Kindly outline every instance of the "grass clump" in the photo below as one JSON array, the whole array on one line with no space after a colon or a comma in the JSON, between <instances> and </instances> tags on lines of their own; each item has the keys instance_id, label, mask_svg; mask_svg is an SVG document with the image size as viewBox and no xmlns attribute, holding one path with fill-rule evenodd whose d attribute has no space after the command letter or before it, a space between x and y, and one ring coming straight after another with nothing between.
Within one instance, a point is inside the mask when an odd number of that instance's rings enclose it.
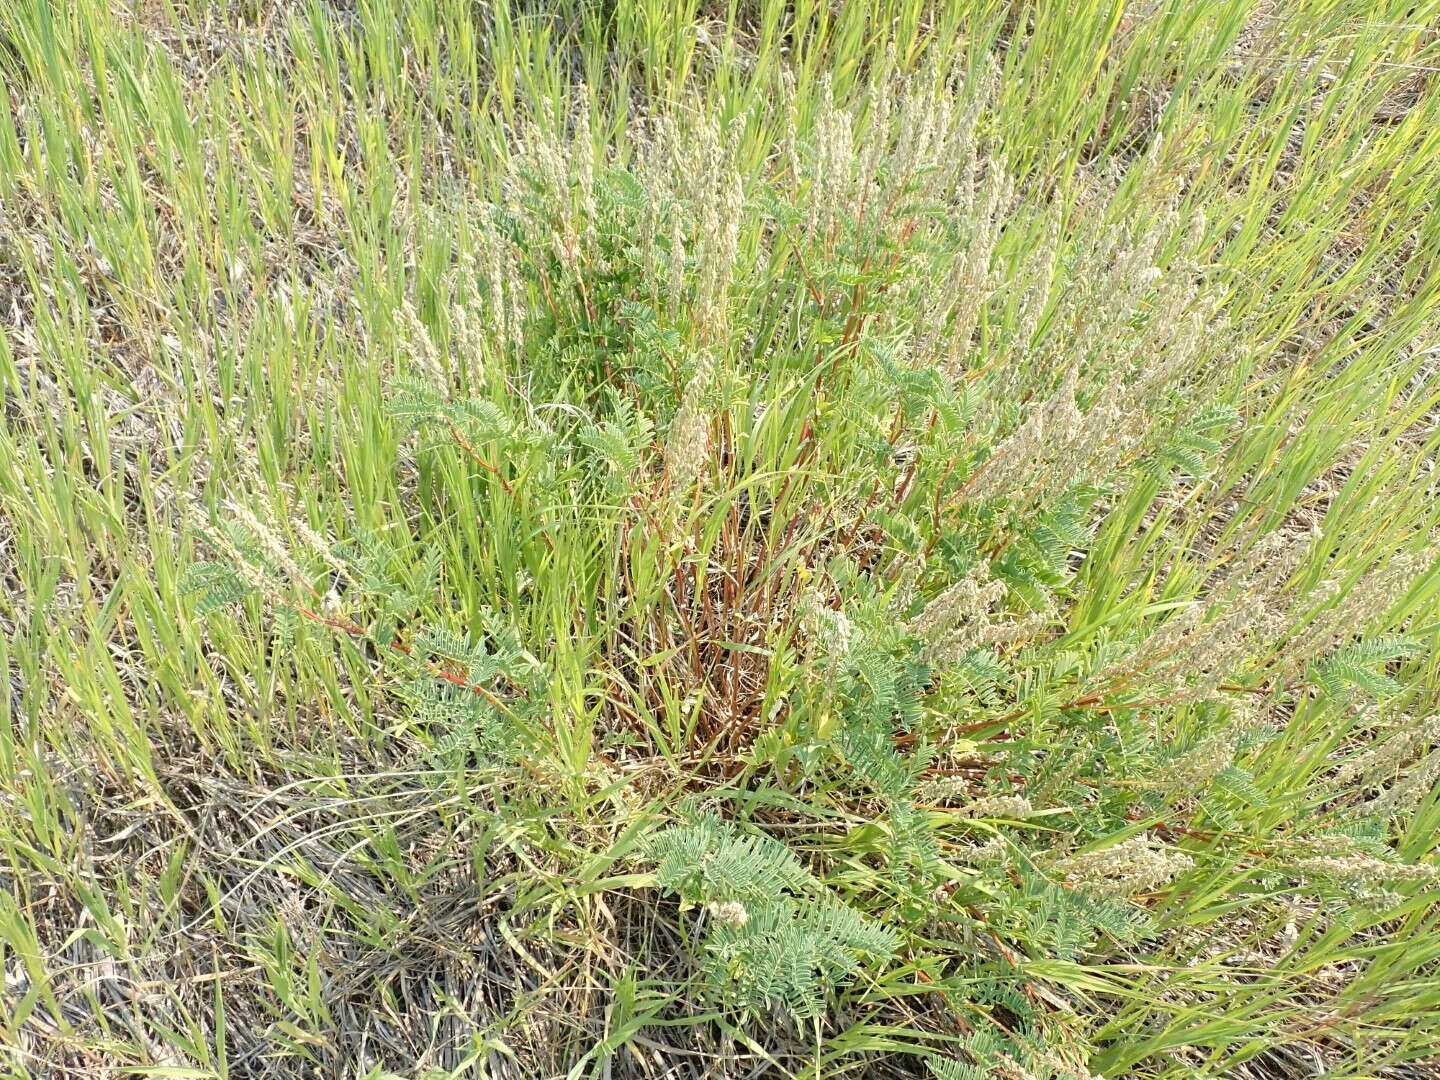
<instances>
[{"instance_id":1,"label":"grass clump","mask_svg":"<svg viewBox=\"0 0 1440 1080\"><path fill-rule=\"evenodd\" d=\"M511 7L442 2L138 7L0 0L0 64L12 110L0 129L1 343L5 726L0 730L2 1050L16 1075L939 1076L1415 1075L1433 1058L1437 941L1437 432L1434 12L1344 4L1067 12L916 4Z\"/></svg>"}]
</instances>

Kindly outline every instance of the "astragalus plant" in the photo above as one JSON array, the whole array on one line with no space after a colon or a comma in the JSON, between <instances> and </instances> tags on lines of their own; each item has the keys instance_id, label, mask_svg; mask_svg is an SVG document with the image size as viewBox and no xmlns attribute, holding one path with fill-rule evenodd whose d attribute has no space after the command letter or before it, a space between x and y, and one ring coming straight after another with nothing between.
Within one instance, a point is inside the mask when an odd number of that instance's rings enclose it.
<instances>
[{"instance_id":1,"label":"astragalus plant","mask_svg":"<svg viewBox=\"0 0 1440 1080\"><path fill-rule=\"evenodd\" d=\"M1440 869L1394 849L1389 797L1342 821L1315 808L1247 854L1247 821L1270 804L1252 771L1287 735L1286 714L1330 704L1374 709L1399 687L1385 670L1420 648L1418 639L1368 630L1435 564L1436 546L1419 528L1376 561L1320 544L1309 529L1241 530L1147 558L1101 609L1092 590L1110 571L1091 554L1134 542L1145 515L1205 505L1211 470L1241 421L1214 393L1246 338L1211 271L1212 243L1200 212L1181 210L1186 177L1151 152L1118 176L1092 176L1072 203L1019 194L988 112L994 72L881 71L862 105L838 106L826 88L804 139L792 110L775 151L755 170L739 162L744 116L723 121L699 99L633 122L617 151L596 143L583 93L567 113L531 116L516 132L498 200L461 207L445 305L395 311L405 372L388 386L392 422L415 434L395 463L416 473L410 563L387 540L335 546L302 527L295 547L247 511L200 529L219 558L190 571L209 608L261 591L277 615L387 651L407 731L437 762L549 793L530 797L549 814L626 785L665 801L624 821L627 841L608 854L668 896L697 980L673 1010L714 1007L738 1023L791 1019L798 1037L851 1011L915 1010L941 1075L1085 1075L1068 1004L1026 991L1025 968L1205 946L1176 918L1216 874L1238 874L1228 902L1254 904L1251 916L1318 900L1309 932L1399 917L1440 880ZM456 591L485 600L459 619ZM1326 569L1334 561L1363 568L1345 581Z\"/></svg>"},{"instance_id":2,"label":"astragalus plant","mask_svg":"<svg viewBox=\"0 0 1440 1080\"><path fill-rule=\"evenodd\" d=\"M1423 158L1434 95L1390 75L1437 59L1423 35L1383 62L1365 51L1374 27L1311 17L1358 46L1347 62L1278 14L1095 14L1072 50L1044 10L944 25L943 11L892 19L772 5L715 22L636 4L576 9L564 53L541 14L374 2L343 18L324 7L254 16L260 42L213 73L176 29L192 86L101 40L98 8L63 31L31 4L4 67L26 109L0 135L4 220L26 236L5 352L7 505L29 535L16 558L16 737L0 743L7 825L0 932L17 1069L132 1067L142 1075L635 1075L1032 1077L1410 1074L1440 1039L1435 595L1439 589L1434 276L1413 270L1439 247ZM83 393L88 362L74 339L114 350L181 402L111 460L95 417L127 417L121 399ZM97 110L63 105L63 56L83 46ZM114 500L91 504L56 477L94 475ZM136 834L133 873L102 853ZM96 570L60 589L94 536ZM1268 48L1294 60L1280 75L1250 62ZM89 736L46 718L104 716Z\"/></svg>"}]
</instances>

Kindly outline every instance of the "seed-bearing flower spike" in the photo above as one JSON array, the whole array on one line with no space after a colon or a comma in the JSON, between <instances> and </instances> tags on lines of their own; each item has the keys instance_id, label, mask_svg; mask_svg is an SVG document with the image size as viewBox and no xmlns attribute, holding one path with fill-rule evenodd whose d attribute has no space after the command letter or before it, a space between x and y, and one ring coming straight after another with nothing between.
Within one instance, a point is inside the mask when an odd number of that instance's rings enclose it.
<instances>
[{"instance_id":1,"label":"seed-bearing flower spike","mask_svg":"<svg viewBox=\"0 0 1440 1080\"><path fill-rule=\"evenodd\" d=\"M1029 817L1035 812L1030 800L1022 796L994 795L974 800L960 809L964 816L972 818L997 818L1021 820Z\"/></svg>"},{"instance_id":2,"label":"seed-bearing flower spike","mask_svg":"<svg viewBox=\"0 0 1440 1080\"><path fill-rule=\"evenodd\" d=\"M803 620L807 642L827 676L833 674L850 654L854 638L854 629L850 619L843 610L832 609L819 594L808 589L802 602Z\"/></svg>"},{"instance_id":3,"label":"seed-bearing flower spike","mask_svg":"<svg viewBox=\"0 0 1440 1080\"><path fill-rule=\"evenodd\" d=\"M1006 587L1003 581L990 578L986 569L977 568L946 589L931 601L911 622L911 631L926 642L927 657L934 660L957 656L982 641L994 628L990 615L991 610L1004 596Z\"/></svg>"},{"instance_id":4,"label":"seed-bearing flower spike","mask_svg":"<svg viewBox=\"0 0 1440 1080\"><path fill-rule=\"evenodd\" d=\"M335 573L351 579L350 568L339 558L334 553L332 542L313 529L303 517L298 517L292 524L299 537L312 552L322 559L326 566Z\"/></svg>"},{"instance_id":5,"label":"seed-bearing flower spike","mask_svg":"<svg viewBox=\"0 0 1440 1080\"><path fill-rule=\"evenodd\" d=\"M197 506L192 504L188 511L191 527L209 543L219 553L225 556L235 573L254 590L266 594L278 591L280 587L254 559L242 552L225 529L214 527Z\"/></svg>"},{"instance_id":6,"label":"seed-bearing flower spike","mask_svg":"<svg viewBox=\"0 0 1440 1080\"><path fill-rule=\"evenodd\" d=\"M698 356L695 369L686 387L667 440L665 462L668 479L672 491L685 491L701 476L709 454L711 417L706 408L706 401L714 383L717 366L713 351L705 348Z\"/></svg>"},{"instance_id":7,"label":"seed-bearing flower spike","mask_svg":"<svg viewBox=\"0 0 1440 1080\"><path fill-rule=\"evenodd\" d=\"M744 927L750 920L750 913L742 902L735 900L728 901L712 901L706 904L706 910L715 921L724 926L736 928Z\"/></svg>"},{"instance_id":8,"label":"seed-bearing flower spike","mask_svg":"<svg viewBox=\"0 0 1440 1080\"><path fill-rule=\"evenodd\" d=\"M1073 855L1059 861L1055 867L1072 887L1081 888L1100 896L1119 898L1152 891L1167 884L1193 865L1193 859L1184 853L1143 836L1137 836L1118 844L1094 851Z\"/></svg>"},{"instance_id":9,"label":"seed-bearing flower spike","mask_svg":"<svg viewBox=\"0 0 1440 1080\"><path fill-rule=\"evenodd\" d=\"M248 506L237 502L227 502L226 510L255 537L265 555L296 584L308 584L310 576L297 562L289 548L274 530L260 520Z\"/></svg>"},{"instance_id":10,"label":"seed-bearing flower spike","mask_svg":"<svg viewBox=\"0 0 1440 1080\"><path fill-rule=\"evenodd\" d=\"M1425 800L1440 782L1440 749L1432 750L1413 765L1386 791L1363 807L1364 812L1376 816L1386 816L1413 811Z\"/></svg>"},{"instance_id":11,"label":"seed-bearing flower spike","mask_svg":"<svg viewBox=\"0 0 1440 1080\"><path fill-rule=\"evenodd\" d=\"M668 305L672 319L679 317L684 305L684 289L686 266L686 251L684 229L681 221L677 215L672 224L671 236Z\"/></svg>"},{"instance_id":12,"label":"seed-bearing flower spike","mask_svg":"<svg viewBox=\"0 0 1440 1080\"><path fill-rule=\"evenodd\" d=\"M1379 888L1389 884L1414 884L1429 885L1440 881L1440 867L1386 860L1363 852L1352 852L1335 855L1321 855L1298 860L1291 865L1291 869L1303 877L1330 880L1355 886L1362 890Z\"/></svg>"},{"instance_id":13,"label":"seed-bearing flower spike","mask_svg":"<svg viewBox=\"0 0 1440 1080\"><path fill-rule=\"evenodd\" d=\"M400 305L398 316L399 322L404 334L404 343L413 362L437 385L443 386L448 384L448 379L437 348L429 331L423 324L413 306L408 300Z\"/></svg>"},{"instance_id":14,"label":"seed-bearing flower spike","mask_svg":"<svg viewBox=\"0 0 1440 1080\"><path fill-rule=\"evenodd\" d=\"M1208 782L1233 764L1240 732L1233 730L1226 730L1208 737L1179 757L1161 766L1151 783L1154 787L1183 794L1200 792Z\"/></svg>"}]
</instances>

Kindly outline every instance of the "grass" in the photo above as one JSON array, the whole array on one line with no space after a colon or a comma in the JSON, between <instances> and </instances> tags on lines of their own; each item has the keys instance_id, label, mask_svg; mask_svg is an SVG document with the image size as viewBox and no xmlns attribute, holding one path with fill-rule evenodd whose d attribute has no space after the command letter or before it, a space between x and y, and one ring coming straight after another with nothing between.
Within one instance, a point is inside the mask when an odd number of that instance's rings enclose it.
<instances>
[{"instance_id":1,"label":"grass","mask_svg":"<svg viewBox=\"0 0 1440 1080\"><path fill-rule=\"evenodd\" d=\"M1440 263L1440 6L1385 0L1163 4L573 3L0 0L0 378L6 392L0 442L0 711L0 1061L15 1076L1432 1076L1440 1040L1438 450Z\"/></svg>"}]
</instances>

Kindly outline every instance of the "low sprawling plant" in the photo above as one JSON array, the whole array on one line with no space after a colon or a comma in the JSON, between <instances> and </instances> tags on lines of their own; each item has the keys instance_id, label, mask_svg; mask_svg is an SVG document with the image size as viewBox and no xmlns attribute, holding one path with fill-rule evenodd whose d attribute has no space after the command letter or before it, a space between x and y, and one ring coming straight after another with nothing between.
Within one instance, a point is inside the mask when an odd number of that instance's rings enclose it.
<instances>
[{"instance_id":1,"label":"low sprawling plant","mask_svg":"<svg viewBox=\"0 0 1440 1080\"><path fill-rule=\"evenodd\" d=\"M700 103L637 120L617 153L596 145L583 96L567 116L539 115L518 132L498 202L467 208L443 307L395 311L404 370L389 386L389 416L416 437L395 466L415 469L411 536L336 543L299 521L286 534L240 506L200 529L218 558L189 570L207 612L259 593L293 636L303 621L384 653L407 728L445 766L540 782L552 811L653 762L651 781L689 810L650 824L630 860L679 903L704 1000L743 1015L819 1022L859 974L883 988L899 967L981 1026L937 1076L977 1076L1008 1057L1018 1070L1074 1072L1045 1050L1047 1003L1023 991L1025 964L1111 957L1167 937L1154 913L1186 910L1211 876L1233 874L1230 904L1324 899L1311 932L1401 919L1440 874L1393 847L1392 818L1428 796L1429 756L1388 777L1366 771L1377 797L1341 821L1318 806L1266 840L1264 868L1247 869L1242 813L1268 807L1253 770L1287 734L1284 714L1331 703L1380 711L1401 686L1386 671L1421 647L1417 639L1370 631L1435 563L1436 542L1419 528L1376 558L1290 526L1235 531L1120 562L1116 553L1165 538L1143 516L1205 504L1208 477L1240 417L1212 396L1246 327L1226 312L1200 212L1182 210L1185 179L1150 156L1116 179L1096 176L1073 204L1025 199L989 131L990 74L882 71L863 107L840 108L826 92L806 141L792 113L774 156L748 175L737 160L743 116L724 124Z\"/></svg>"},{"instance_id":2,"label":"low sprawling plant","mask_svg":"<svg viewBox=\"0 0 1440 1080\"><path fill-rule=\"evenodd\" d=\"M894 18L767 2L716 23L642 3L576 7L565 53L537 15L487 8L444 2L216 14L251 46L215 67L179 15L125 38L95 3L57 20L44 0L0 0L0 70L21 110L0 129L0 217L26 249L1 252L4 532L9 734L0 739L0 867L16 898L0 893L1 1039L28 1075L102 1065L154 1075L367 1075L434 1067L449 1075L759 1075L1003 1076L1390 1075L1429 1060L1438 1022L1440 761L1434 604L1440 591L1435 258L1433 91L1404 82L1438 56L1409 9L1281 17L1236 4L1085 16L1073 43L1053 13L904 4ZM1270 48L1294 59L1282 74L1251 62Z\"/></svg>"}]
</instances>

